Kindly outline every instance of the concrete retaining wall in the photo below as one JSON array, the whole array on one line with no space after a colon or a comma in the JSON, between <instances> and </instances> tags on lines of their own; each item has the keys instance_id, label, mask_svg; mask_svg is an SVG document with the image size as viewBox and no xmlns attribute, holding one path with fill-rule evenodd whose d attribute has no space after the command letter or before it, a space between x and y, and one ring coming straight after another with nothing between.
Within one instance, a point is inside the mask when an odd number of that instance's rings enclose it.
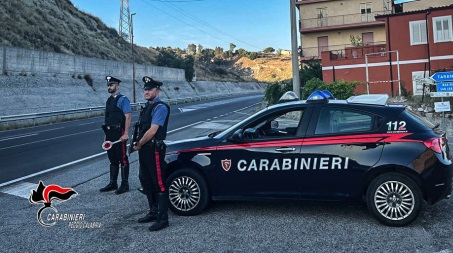
<instances>
[{"instance_id":1,"label":"concrete retaining wall","mask_svg":"<svg viewBox=\"0 0 453 253\"><path fill-rule=\"evenodd\" d=\"M132 63L118 62L25 49L1 47L0 62L2 71L0 78L0 116L13 115L73 109L104 105L109 95L107 91L105 76L110 74L122 80L120 87L121 93L125 95L133 102ZM253 92L264 92L265 84L253 82L217 82L201 81L189 83L185 81L184 70L178 69L136 64L136 102L144 102L142 88L143 84L141 80L144 75L148 75L164 83L161 94L161 98L172 99L194 97L206 95L216 95L241 94ZM91 83L86 80L84 76L89 76Z\"/></svg>"}]
</instances>

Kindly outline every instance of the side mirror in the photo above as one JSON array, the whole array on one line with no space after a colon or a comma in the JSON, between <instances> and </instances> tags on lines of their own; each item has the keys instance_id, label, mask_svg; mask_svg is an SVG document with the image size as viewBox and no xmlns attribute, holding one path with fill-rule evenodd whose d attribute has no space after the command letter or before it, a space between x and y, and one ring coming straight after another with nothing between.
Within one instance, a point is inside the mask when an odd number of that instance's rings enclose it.
<instances>
[{"instance_id":1,"label":"side mirror","mask_svg":"<svg viewBox=\"0 0 453 253\"><path fill-rule=\"evenodd\" d=\"M231 137L231 140L236 141L240 141L244 139L243 133L242 129L239 129L235 131Z\"/></svg>"},{"instance_id":2,"label":"side mirror","mask_svg":"<svg viewBox=\"0 0 453 253\"><path fill-rule=\"evenodd\" d=\"M248 128L244 130L243 135L246 139L251 139L258 138L259 136L257 130L253 128Z\"/></svg>"},{"instance_id":3,"label":"side mirror","mask_svg":"<svg viewBox=\"0 0 453 253\"><path fill-rule=\"evenodd\" d=\"M272 122L271 120L271 129L277 129L279 125L278 121L273 120Z\"/></svg>"}]
</instances>

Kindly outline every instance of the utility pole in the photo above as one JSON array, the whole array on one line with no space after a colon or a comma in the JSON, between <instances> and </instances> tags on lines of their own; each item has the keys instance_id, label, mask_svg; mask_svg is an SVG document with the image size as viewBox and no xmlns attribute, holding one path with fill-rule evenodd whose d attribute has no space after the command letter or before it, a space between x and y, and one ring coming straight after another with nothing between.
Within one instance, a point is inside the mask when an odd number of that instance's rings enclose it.
<instances>
[{"instance_id":1,"label":"utility pole","mask_svg":"<svg viewBox=\"0 0 453 253\"><path fill-rule=\"evenodd\" d=\"M135 75L135 61L134 46L133 37L134 39L133 30L133 16L137 13L134 13L130 15L130 24L131 38L131 42L132 60L132 75L133 93L133 103L136 103L136 94Z\"/></svg>"},{"instance_id":2,"label":"utility pole","mask_svg":"<svg viewBox=\"0 0 453 253\"><path fill-rule=\"evenodd\" d=\"M293 91L300 99L300 84L299 71L298 52L297 47L298 49L297 40L297 34L296 17L295 2L298 0L290 0L290 7L291 29L291 40L292 50L291 48L292 54L292 63L293 85Z\"/></svg>"}]
</instances>

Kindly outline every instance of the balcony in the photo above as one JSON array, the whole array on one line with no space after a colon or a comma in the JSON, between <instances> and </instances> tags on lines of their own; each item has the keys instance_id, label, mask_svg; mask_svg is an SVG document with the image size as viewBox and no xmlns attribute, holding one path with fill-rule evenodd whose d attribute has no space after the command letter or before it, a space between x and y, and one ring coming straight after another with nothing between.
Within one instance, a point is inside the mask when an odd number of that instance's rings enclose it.
<instances>
[{"instance_id":1,"label":"balcony","mask_svg":"<svg viewBox=\"0 0 453 253\"><path fill-rule=\"evenodd\" d=\"M385 22L375 20L375 15L382 15L387 13L383 11L378 12L374 12L366 14L354 14L334 16L329 16L317 18L309 19L303 19L299 21L300 33L306 33L324 31L333 30L341 28L345 28L364 27L385 25Z\"/></svg>"},{"instance_id":2,"label":"balcony","mask_svg":"<svg viewBox=\"0 0 453 253\"><path fill-rule=\"evenodd\" d=\"M384 56L386 55L386 45L384 44L377 44L373 45L364 46L350 47L345 47L345 49L341 50L330 51L330 60L335 60L354 59L365 58L365 55L370 54L374 54L369 57L373 57ZM377 53L382 53L380 54L375 54Z\"/></svg>"},{"instance_id":3,"label":"balcony","mask_svg":"<svg viewBox=\"0 0 453 253\"><path fill-rule=\"evenodd\" d=\"M312 47L302 48L302 60L321 59L321 52L330 51L330 60L349 59L363 58L365 54L381 52L385 52L386 48L386 43L382 41L378 42L368 43L363 46L353 47L349 44L334 45L330 45L326 47Z\"/></svg>"}]
</instances>

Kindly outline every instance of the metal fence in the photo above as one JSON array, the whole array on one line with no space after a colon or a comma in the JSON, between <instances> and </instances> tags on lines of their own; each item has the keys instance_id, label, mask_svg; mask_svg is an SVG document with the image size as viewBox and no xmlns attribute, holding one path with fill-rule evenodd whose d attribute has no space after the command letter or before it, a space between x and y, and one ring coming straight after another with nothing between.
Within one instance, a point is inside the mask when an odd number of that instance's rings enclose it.
<instances>
[{"instance_id":1,"label":"metal fence","mask_svg":"<svg viewBox=\"0 0 453 253\"><path fill-rule=\"evenodd\" d=\"M48 118L71 115L79 114L80 116L85 115L85 118L95 114L100 114L104 112L106 106L94 106L96 107L77 108L79 109L64 110L47 112L24 114L16 115L0 116L0 125L16 122L25 121L32 125L36 124L38 119ZM171 99L163 100L171 105L207 100L224 97L235 95L236 94L227 94L225 95L214 95L208 96L208 95L193 97ZM137 110L146 102L142 102L138 103L130 103L133 110Z\"/></svg>"}]
</instances>

